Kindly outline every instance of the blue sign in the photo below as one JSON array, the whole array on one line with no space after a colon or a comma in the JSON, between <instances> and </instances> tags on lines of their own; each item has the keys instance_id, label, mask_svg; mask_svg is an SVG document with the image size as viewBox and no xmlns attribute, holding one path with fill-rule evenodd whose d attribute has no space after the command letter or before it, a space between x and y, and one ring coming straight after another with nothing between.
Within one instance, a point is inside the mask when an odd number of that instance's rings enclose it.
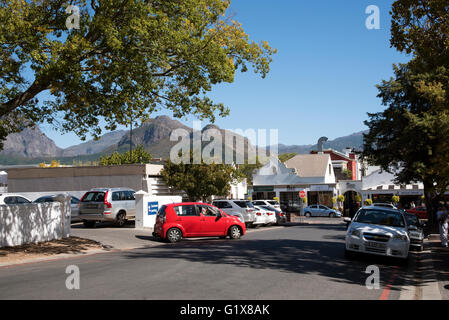
<instances>
[{"instance_id":1,"label":"blue sign","mask_svg":"<svg viewBox=\"0 0 449 320\"><path fill-rule=\"evenodd\" d=\"M156 202L148 202L148 215L156 215L158 211L158 201L154 201Z\"/></svg>"}]
</instances>

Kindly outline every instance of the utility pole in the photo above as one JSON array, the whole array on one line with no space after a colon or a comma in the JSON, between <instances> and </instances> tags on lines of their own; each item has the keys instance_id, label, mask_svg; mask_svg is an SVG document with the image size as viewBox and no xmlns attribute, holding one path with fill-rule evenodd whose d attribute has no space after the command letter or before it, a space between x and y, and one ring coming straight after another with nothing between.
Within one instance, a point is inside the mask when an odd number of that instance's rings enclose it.
<instances>
[{"instance_id":1,"label":"utility pole","mask_svg":"<svg viewBox=\"0 0 449 320\"><path fill-rule=\"evenodd\" d=\"M132 117L131 115L130 130L130 163L132 163L132 129L133 131L132 124Z\"/></svg>"}]
</instances>

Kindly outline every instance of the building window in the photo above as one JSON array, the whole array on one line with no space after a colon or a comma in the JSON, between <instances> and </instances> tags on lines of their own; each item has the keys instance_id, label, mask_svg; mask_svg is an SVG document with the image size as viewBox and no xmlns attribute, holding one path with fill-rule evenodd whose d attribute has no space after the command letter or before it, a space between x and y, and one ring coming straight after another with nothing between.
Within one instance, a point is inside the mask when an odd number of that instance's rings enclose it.
<instances>
[{"instance_id":1,"label":"building window","mask_svg":"<svg viewBox=\"0 0 449 320\"><path fill-rule=\"evenodd\" d=\"M329 163L329 175L331 175L331 165Z\"/></svg>"}]
</instances>

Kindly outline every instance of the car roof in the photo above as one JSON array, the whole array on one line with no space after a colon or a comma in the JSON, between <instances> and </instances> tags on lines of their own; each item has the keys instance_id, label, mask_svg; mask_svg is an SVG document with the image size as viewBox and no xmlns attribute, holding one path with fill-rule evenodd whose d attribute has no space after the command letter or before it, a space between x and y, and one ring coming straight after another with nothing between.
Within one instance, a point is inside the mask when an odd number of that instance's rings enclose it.
<instances>
[{"instance_id":1,"label":"car roof","mask_svg":"<svg viewBox=\"0 0 449 320\"><path fill-rule=\"evenodd\" d=\"M129 188L119 187L121 188L93 188L88 191L89 192L98 191L102 192L109 191L134 191L133 189Z\"/></svg>"},{"instance_id":2,"label":"car roof","mask_svg":"<svg viewBox=\"0 0 449 320\"><path fill-rule=\"evenodd\" d=\"M394 212L398 213L402 213L403 212L398 209L396 209L391 207L381 206L372 205L368 206L365 206L360 209L377 210L381 210Z\"/></svg>"},{"instance_id":3,"label":"car roof","mask_svg":"<svg viewBox=\"0 0 449 320\"><path fill-rule=\"evenodd\" d=\"M0 194L0 197L16 196L20 196L21 197L29 199L27 197L20 194L12 193L7 193L5 194Z\"/></svg>"},{"instance_id":4,"label":"car roof","mask_svg":"<svg viewBox=\"0 0 449 320\"><path fill-rule=\"evenodd\" d=\"M177 203L163 204L168 207L172 206L189 205L206 205L211 206L211 204L199 202L180 202L182 203Z\"/></svg>"}]
</instances>

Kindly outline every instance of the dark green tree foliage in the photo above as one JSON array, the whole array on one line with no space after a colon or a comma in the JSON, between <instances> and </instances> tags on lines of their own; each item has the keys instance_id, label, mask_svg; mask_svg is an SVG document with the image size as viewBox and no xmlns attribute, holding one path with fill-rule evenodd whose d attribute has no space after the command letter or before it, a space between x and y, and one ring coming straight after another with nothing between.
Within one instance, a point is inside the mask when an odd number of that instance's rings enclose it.
<instances>
[{"instance_id":1,"label":"dark green tree foliage","mask_svg":"<svg viewBox=\"0 0 449 320\"><path fill-rule=\"evenodd\" d=\"M129 151L125 153L121 153L115 152L109 155L104 156L100 157L99 164L104 166L111 165L134 164L144 164L149 163L152 158L151 154L146 151L142 146L138 146L131 152Z\"/></svg>"},{"instance_id":2,"label":"dark green tree foliage","mask_svg":"<svg viewBox=\"0 0 449 320\"><path fill-rule=\"evenodd\" d=\"M424 182L425 198L431 225L434 221L436 208L441 196L449 187L449 14L449 5L447 0L425 0L421 1L399 0L394 2L392 13L392 34L391 43L397 50L413 55L410 63L394 66L395 77L378 85L379 97L387 108L382 112L371 114L365 123L369 128L369 133L364 135L364 148L363 155L373 164L379 165L385 170L396 174L396 183Z\"/></svg>"},{"instance_id":3,"label":"dark green tree foliage","mask_svg":"<svg viewBox=\"0 0 449 320\"><path fill-rule=\"evenodd\" d=\"M178 190L184 191L187 195L190 201L206 201L212 196L228 196L231 189L231 183L235 183L241 181L243 177L239 171L234 166L225 164L207 164L203 163L199 164L187 164L183 163L175 164L168 159L165 164L161 174L168 186Z\"/></svg>"},{"instance_id":4,"label":"dark green tree foliage","mask_svg":"<svg viewBox=\"0 0 449 320\"><path fill-rule=\"evenodd\" d=\"M283 153L285 154L280 154L278 157L279 161L283 163L284 163L290 159L296 156L298 154L296 153Z\"/></svg>"},{"instance_id":5,"label":"dark green tree foliage","mask_svg":"<svg viewBox=\"0 0 449 320\"><path fill-rule=\"evenodd\" d=\"M80 17L79 28L66 29L66 20L71 16L65 11L69 2L59 0L35 0L27 1L5 0L0 2L0 143L8 133L21 130L21 126L48 122L61 131L72 131L84 139L88 132L98 137L103 129L113 130L119 125L126 125L130 119L137 122L147 119L149 114L165 108L172 111L176 118L192 113L199 118L214 121L216 113L225 117L229 112L227 107L210 99L207 94L211 91L213 85L224 82L233 82L236 71L246 72L250 67L264 78L269 71L271 56L276 52L265 42L257 43L251 42L239 22L230 19L226 14L230 0L74 0L69 3L79 8ZM38 96L44 99L38 104Z\"/></svg>"}]
</instances>

